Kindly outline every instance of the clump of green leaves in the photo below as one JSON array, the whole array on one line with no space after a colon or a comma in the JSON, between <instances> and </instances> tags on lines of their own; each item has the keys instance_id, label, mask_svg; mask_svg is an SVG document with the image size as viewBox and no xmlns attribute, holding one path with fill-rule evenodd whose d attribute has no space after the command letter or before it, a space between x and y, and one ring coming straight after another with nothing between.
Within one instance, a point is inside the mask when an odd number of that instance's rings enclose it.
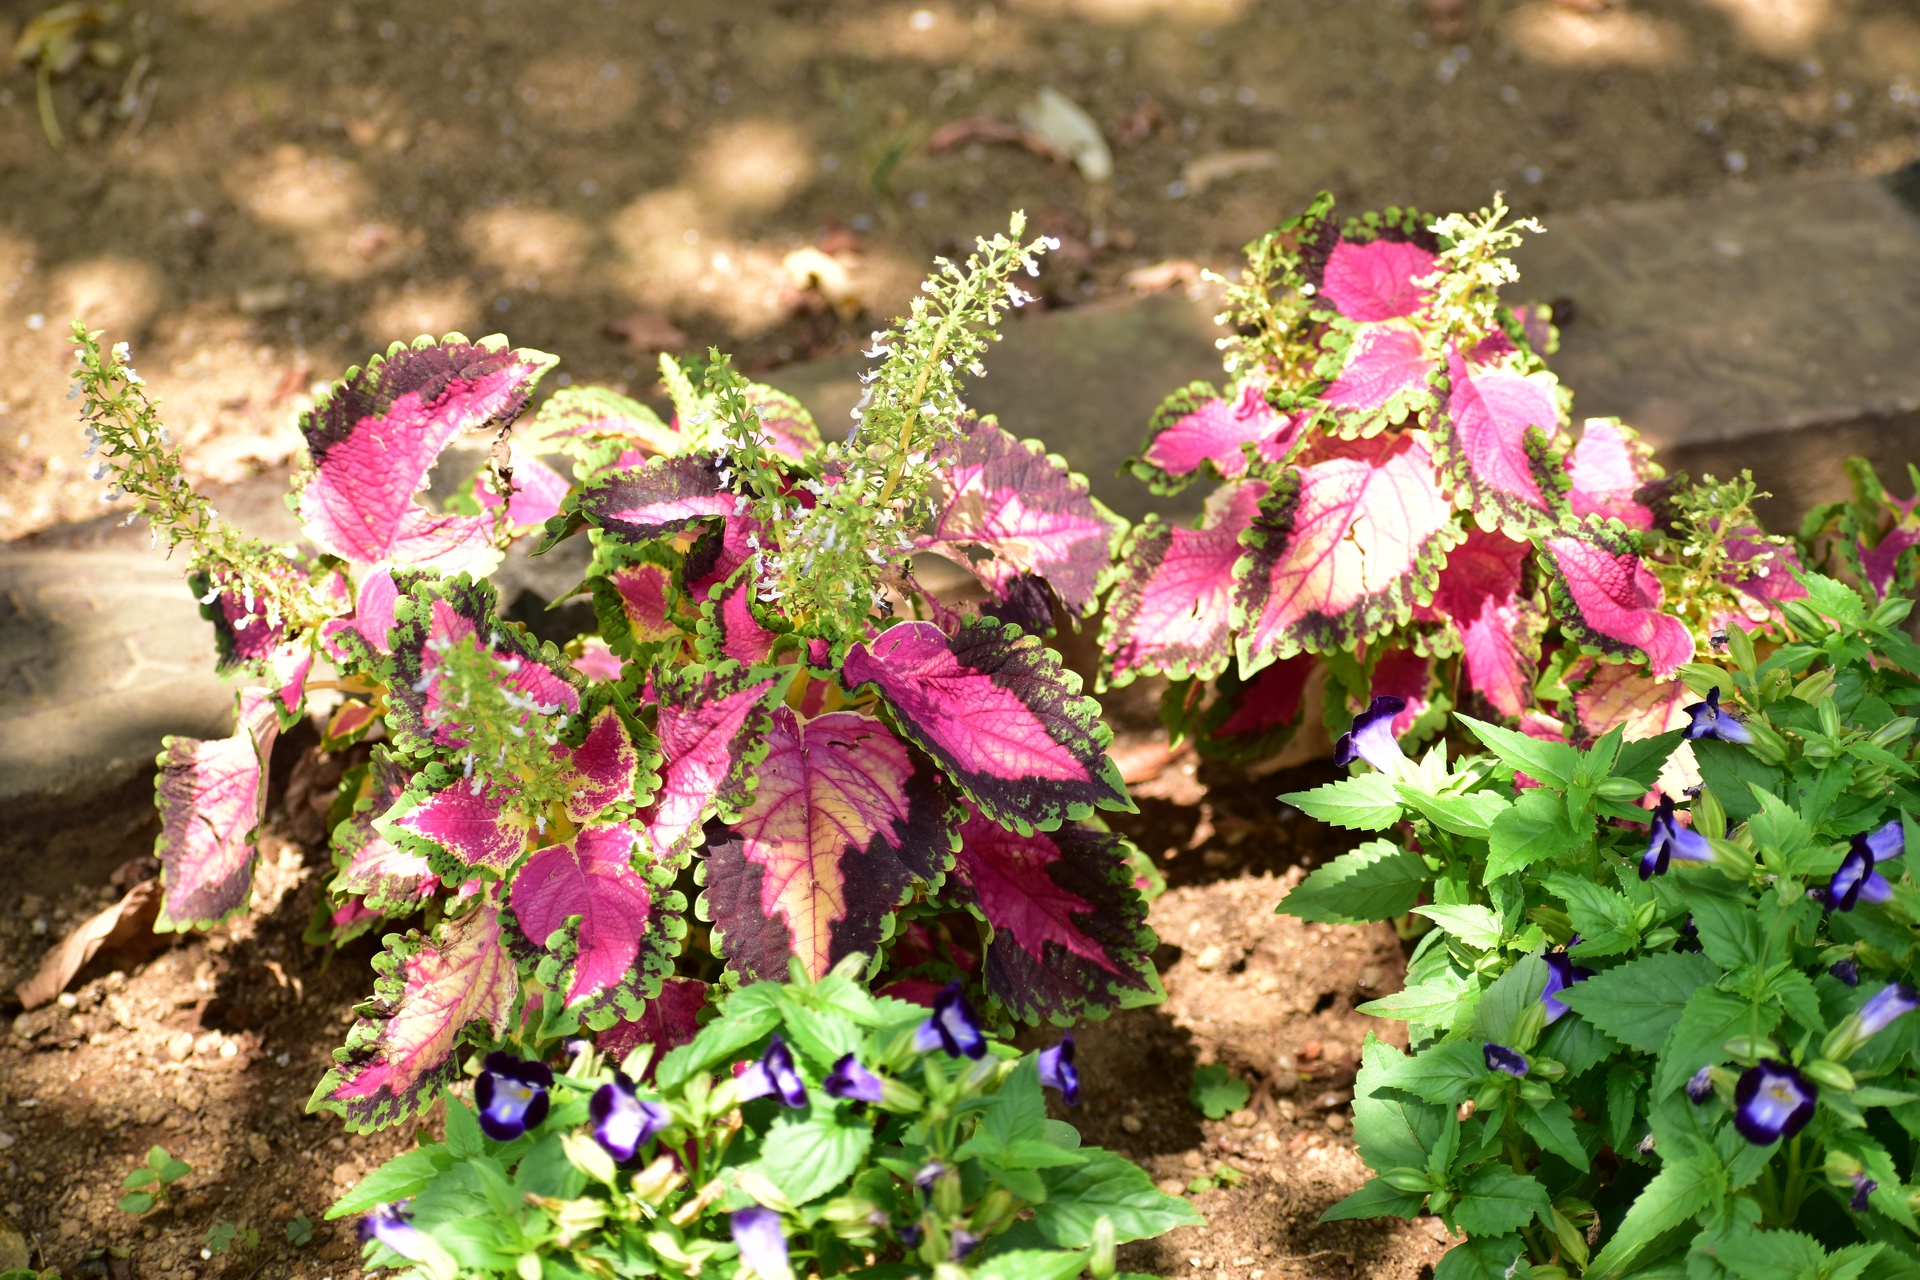
<instances>
[{"instance_id":1,"label":"clump of green leaves","mask_svg":"<svg viewBox=\"0 0 1920 1280\"><path fill-rule=\"evenodd\" d=\"M171 1187L192 1172L191 1165L174 1157L161 1145L151 1147L144 1164L125 1176L123 1186L127 1193L120 1199L118 1207L123 1211L138 1215L147 1213L158 1204L169 1203Z\"/></svg>"},{"instance_id":2,"label":"clump of green leaves","mask_svg":"<svg viewBox=\"0 0 1920 1280\"><path fill-rule=\"evenodd\" d=\"M257 1229L250 1227L242 1228L233 1223L222 1221L214 1224L209 1230L203 1241L201 1255L204 1260L236 1249L252 1249L259 1245L259 1237Z\"/></svg>"},{"instance_id":3,"label":"clump of green leaves","mask_svg":"<svg viewBox=\"0 0 1920 1280\"><path fill-rule=\"evenodd\" d=\"M1231 1075L1227 1065L1216 1063L1198 1067L1192 1073L1193 1084L1189 1094L1190 1101L1211 1120L1218 1120L1230 1113L1245 1108L1250 1096L1250 1088L1245 1081Z\"/></svg>"},{"instance_id":4,"label":"clump of green leaves","mask_svg":"<svg viewBox=\"0 0 1920 1280\"><path fill-rule=\"evenodd\" d=\"M313 1224L305 1213L301 1212L297 1214L285 1224L284 1233L289 1243L296 1248L303 1248L312 1241L314 1233Z\"/></svg>"}]
</instances>

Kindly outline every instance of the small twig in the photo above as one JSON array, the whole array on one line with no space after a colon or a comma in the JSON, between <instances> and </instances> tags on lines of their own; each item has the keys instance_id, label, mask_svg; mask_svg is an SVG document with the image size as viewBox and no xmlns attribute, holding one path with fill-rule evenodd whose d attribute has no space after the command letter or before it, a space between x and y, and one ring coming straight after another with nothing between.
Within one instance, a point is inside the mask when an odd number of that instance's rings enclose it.
<instances>
[{"instance_id":1,"label":"small twig","mask_svg":"<svg viewBox=\"0 0 1920 1280\"><path fill-rule=\"evenodd\" d=\"M43 60L36 72L36 96L41 124L51 146L57 150L64 148L65 139L58 120L52 97L52 68Z\"/></svg>"}]
</instances>

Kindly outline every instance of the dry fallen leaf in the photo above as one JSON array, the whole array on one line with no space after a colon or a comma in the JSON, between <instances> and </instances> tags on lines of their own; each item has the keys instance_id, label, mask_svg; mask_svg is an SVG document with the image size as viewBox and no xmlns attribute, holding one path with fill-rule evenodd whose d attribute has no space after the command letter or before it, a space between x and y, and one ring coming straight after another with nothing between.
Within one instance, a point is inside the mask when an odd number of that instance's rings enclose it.
<instances>
[{"instance_id":1,"label":"dry fallen leaf","mask_svg":"<svg viewBox=\"0 0 1920 1280\"><path fill-rule=\"evenodd\" d=\"M1093 184L1105 183L1112 178L1115 169L1112 153L1098 125L1083 108L1062 93L1049 86L1042 88L1034 100L1019 110L1019 118L1025 129L1071 157L1085 180Z\"/></svg>"},{"instance_id":2,"label":"dry fallen leaf","mask_svg":"<svg viewBox=\"0 0 1920 1280\"><path fill-rule=\"evenodd\" d=\"M23 1008L32 1010L53 1000L100 949L129 942L150 929L160 906L160 884L156 878L138 882L122 899L85 921L47 955L34 975L14 988Z\"/></svg>"},{"instance_id":3,"label":"dry fallen leaf","mask_svg":"<svg viewBox=\"0 0 1920 1280\"><path fill-rule=\"evenodd\" d=\"M687 338L669 318L655 313L636 313L625 318L609 322L603 328L609 336L622 339L637 351L647 352L675 350L686 346Z\"/></svg>"},{"instance_id":4,"label":"dry fallen leaf","mask_svg":"<svg viewBox=\"0 0 1920 1280\"><path fill-rule=\"evenodd\" d=\"M1136 293L1156 293L1179 286L1191 286L1199 281L1202 271L1197 263L1187 258L1173 258L1128 271L1122 278L1127 288Z\"/></svg>"},{"instance_id":5,"label":"dry fallen leaf","mask_svg":"<svg viewBox=\"0 0 1920 1280\"><path fill-rule=\"evenodd\" d=\"M1266 148L1251 149L1217 152L1195 158L1184 167L1181 178L1189 196L1197 196L1213 184L1242 174L1275 167L1279 161L1276 152Z\"/></svg>"}]
</instances>

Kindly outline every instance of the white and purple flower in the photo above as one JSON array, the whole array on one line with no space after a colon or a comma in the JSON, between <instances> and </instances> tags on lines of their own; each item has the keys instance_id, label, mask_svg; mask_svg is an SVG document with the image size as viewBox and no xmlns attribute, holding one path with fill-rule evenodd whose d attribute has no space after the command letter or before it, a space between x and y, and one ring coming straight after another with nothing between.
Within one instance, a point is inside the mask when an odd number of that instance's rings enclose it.
<instances>
[{"instance_id":1,"label":"white and purple flower","mask_svg":"<svg viewBox=\"0 0 1920 1280\"><path fill-rule=\"evenodd\" d=\"M927 1052L939 1047L952 1057L965 1056L976 1060L985 1056L986 1039L975 1013L963 994L960 982L956 981L949 984L936 995L932 1009L932 1016L917 1029L913 1043L915 1051Z\"/></svg>"},{"instance_id":2,"label":"white and purple flower","mask_svg":"<svg viewBox=\"0 0 1920 1280\"><path fill-rule=\"evenodd\" d=\"M409 1200L403 1199L390 1203L378 1205L358 1223L358 1236L361 1242L377 1241L403 1258L416 1262L423 1260L429 1252L427 1238L410 1220L407 1211Z\"/></svg>"},{"instance_id":3,"label":"white and purple flower","mask_svg":"<svg viewBox=\"0 0 1920 1280\"><path fill-rule=\"evenodd\" d=\"M1665 874L1673 857L1696 862L1711 862L1715 858L1709 840L1700 833L1678 823L1672 798L1663 795L1653 816L1650 831L1650 844L1639 865L1639 875L1642 880Z\"/></svg>"},{"instance_id":4,"label":"white and purple flower","mask_svg":"<svg viewBox=\"0 0 1920 1280\"><path fill-rule=\"evenodd\" d=\"M1064 1035L1054 1047L1040 1052L1038 1056L1039 1079L1042 1086L1059 1090L1068 1106L1077 1106L1080 1098L1080 1079L1074 1063L1075 1043L1072 1035Z\"/></svg>"},{"instance_id":5,"label":"white and purple flower","mask_svg":"<svg viewBox=\"0 0 1920 1280\"><path fill-rule=\"evenodd\" d=\"M1861 980L1857 961L1851 957L1845 957L1830 966L1828 972L1847 987L1858 987Z\"/></svg>"},{"instance_id":6,"label":"white and purple flower","mask_svg":"<svg viewBox=\"0 0 1920 1280\"><path fill-rule=\"evenodd\" d=\"M1354 717L1348 732L1340 737L1335 747L1334 760L1336 765L1345 766L1360 758L1380 772L1396 776L1407 762L1393 731L1394 720L1406 707L1405 699L1391 695L1380 695L1372 698L1367 710Z\"/></svg>"},{"instance_id":7,"label":"white and purple flower","mask_svg":"<svg viewBox=\"0 0 1920 1280\"><path fill-rule=\"evenodd\" d=\"M549 1091L554 1080L551 1070L543 1063L523 1060L506 1053L496 1051L488 1055L474 1086L480 1127L487 1136L497 1141L511 1141L544 1122L550 1106Z\"/></svg>"},{"instance_id":8,"label":"white and purple flower","mask_svg":"<svg viewBox=\"0 0 1920 1280\"><path fill-rule=\"evenodd\" d=\"M738 1248L741 1261L761 1280L791 1280L788 1244L778 1212L759 1206L752 1206L730 1213L731 1235Z\"/></svg>"},{"instance_id":9,"label":"white and purple flower","mask_svg":"<svg viewBox=\"0 0 1920 1280\"><path fill-rule=\"evenodd\" d=\"M1858 1026L1857 1039L1863 1041L1879 1033L1901 1016L1920 1008L1920 995L1911 987L1901 983L1890 983L1870 999L1857 1013Z\"/></svg>"},{"instance_id":10,"label":"white and purple flower","mask_svg":"<svg viewBox=\"0 0 1920 1280\"><path fill-rule=\"evenodd\" d=\"M1686 706L1682 710L1691 717L1685 736L1690 741L1709 737L1732 743L1747 744L1752 742L1751 732L1729 711L1723 710L1719 704L1721 689L1717 685L1707 693L1705 701Z\"/></svg>"},{"instance_id":11,"label":"white and purple flower","mask_svg":"<svg viewBox=\"0 0 1920 1280\"><path fill-rule=\"evenodd\" d=\"M1736 1085L1734 1118L1736 1129L1753 1144L1765 1145L1795 1136L1807 1125L1815 1111L1818 1089L1789 1064L1765 1060L1744 1072Z\"/></svg>"},{"instance_id":12,"label":"white and purple flower","mask_svg":"<svg viewBox=\"0 0 1920 1280\"><path fill-rule=\"evenodd\" d=\"M1874 904L1887 901L1892 892L1890 883L1875 870L1876 864L1901 856L1904 852L1905 839L1902 821L1896 819L1871 832L1856 835L1826 889L1825 900L1828 910L1851 911L1861 899Z\"/></svg>"},{"instance_id":13,"label":"white and purple flower","mask_svg":"<svg viewBox=\"0 0 1920 1280\"><path fill-rule=\"evenodd\" d=\"M1489 1071L1507 1074L1516 1078L1524 1078L1529 1072L1529 1063L1524 1055L1510 1048L1487 1041L1483 1046L1484 1063Z\"/></svg>"},{"instance_id":14,"label":"white and purple flower","mask_svg":"<svg viewBox=\"0 0 1920 1280\"><path fill-rule=\"evenodd\" d=\"M589 1102L589 1118L592 1136L610 1154L623 1163L633 1159L646 1142L669 1123L670 1113L663 1104L638 1098L634 1082L623 1073L616 1072L614 1081L600 1087Z\"/></svg>"},{"instance_id":15,"label":"white and purple flower","mask_svg":"<svg viewBox=\"0 0 1920 1280\"><path fill-rule=\"evenodd\" d=\"M1850 1208L1856 1212L1864 1212L1868 1209L1870 1194L1878 1188L1878 1183L1863 1173L1854 1173L1852 1177L1852 1192L1849 1202Z\"/></svg>"},{"instance_id":16,"label":"white and purple flower","mask_svg":"<svg viewBox=\"0 0 1920 1280\"><path fill-rule=\"evenodd\" d=\"M1703 1067L1687 1080L1684 1087L1688 1098L1697 1105L1706 1103L1715 1093L1711 1067Z\"/></svg>"},{"instance_id":17,"label":"white and purple flower","mask_svg":"<svg viewBox=\"0 0 1920 1280\"><path fill-rule=\"evenodd\" d=\"M1593 976L1595 971L1584 967L1576 966L1566 951L1552 951L1543 957L1548 973L1541 997L1546 1013L1546 1022L1549 1026L1570 1010L1558 997L1558 993L1577 983Z\"/></svg>"},{"instance_id":18,"label":"white and purple flower","mask_svg":"<svg viewBox=\"0 0 1920 1280\"><path fill-rule=\"evenodd\" d=\"M808 1098L806 1088L795 1067L792 1053L778 1034L773 1035L761 1059L745 1068L737 1075L738 1099L743 1102L774 1094L785 1106L797 1108L806 1105Z\"/></svg>"},{"instance_id":19,"label":"white and purple flower","mask_svg":"<svg viewBox=\"0 0 1920 1280\"><path fill-rule=\"evenodd\" d=\"M856 1054L848 1053L835 1062L830 1073L823 1082L823 1088L829 1096L838 1099L849 1099L864 1103L880 1103L884 1090L883 1081L859 1062Z\"/></svg>"}]
</instances>

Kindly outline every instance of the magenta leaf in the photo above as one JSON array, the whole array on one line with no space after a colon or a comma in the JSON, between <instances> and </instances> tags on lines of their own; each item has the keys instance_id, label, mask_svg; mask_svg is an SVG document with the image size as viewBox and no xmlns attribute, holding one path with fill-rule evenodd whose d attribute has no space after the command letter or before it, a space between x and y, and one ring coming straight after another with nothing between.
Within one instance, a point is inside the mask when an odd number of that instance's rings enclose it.
<instances>
[{"instance_id":1,"label":"magenta leaf","mask_svg":"<svg viewBox=\"0 0 1920 1280\"><path fill-rule=\"evenodd\" d=\"M849 689L874 684L902 736L931 755L975 803L997 819L1022 830L1046 830L1090 816L1096 808L1132 810L1117 769L1105 750L1112 736L1095 701L1080 695L1080 678L1061 668L1057 655L1020 629L976 617L966 619L951 639L929 622L904 622L885 631L868 644L853 644L843 663L843 678Z\"/></svg>"},{"instance_id":2,"label":"magenta leaf","mask_svg":"<svg viewBox=\"0 0 1920 1280\"><path fill-rule=\"evenodd\" d=\"M1332 380L1320 399L1330 408L1338 434L1348 437L1371 435L1436 403L1432 380L1441 371L1437 360L1427 352L1422 333L1406 320L1385 320L1371 323L1333 325L1325 337L1328 353L1317 370Z\"/></svg>"},{"instance_id":3,"label":"magenta leaf","mask_svg":"<svg viewBox=\"0 0 1920 1280\"><path fill-rule=\"evenodd\" d=\"M1286 460L1308 415L1280 413L1269 405L1261 384L1249 380L1231 398L1223 398L1210 383L1194 382L1170 395L1154 414L1140 458L1132 465L1133 472L1159 492L1175 492L1199 476L1203 463L1224 480L1244 476L1249 466L1247 448L1251 446L1259 462L1276 465Z\"/></svg>"},{"instance_id":4,"label":"magenta leaf","mask_svg":"<svg viewBox=\"0 0 1920 1280\"><path fill-rule=\"evenodd\" d=\"M1067 608L1082 614L1090 612L1104 583L1110 557L1127 525L1091 496L1085 479L1071 472L1059 457L1046 454L1039 442L1018 440L989 420L964 421L939 456L931 496L936 511L928 529L915 540L917 549L942 555L972 572L1001 599L1011 581L1025 574L1043 575Z\"/></svg>"},{"instance_id":5,"label":"magenta leaf","mask_svg":"<svg viewBox=\"0 0 1920 1280\"><path fill-rule=\"evenodd\" d=\"M1901 558L1909 550L1920 545L1920 527L1896 527L1882 536L1877 544L1869 548L1863 538L1856 542L1856 552L1862 567L1863 574L1878 596L1884 598L1900 573ZM1910 573L1913 564L1910 560L1907 567Z\"/></svg>"},{"instance_id":6,"label":"magenta leaf","mask_svg":"<svg viewBox=\"0 0 1920 1280\"><path fill-rule=\"evenodd\" d=\"M1790 541L1768 537L1754 525L1732 529L1723 545L1731 567L1719 575L1721 581L1733 586L1749 599L1744 611L1749 621L1759 623L1778 615L1779 602L1804 598L1809 594L1797 577L1804 569Z\"/></svg>"},{"instance_id":7,"label":"magenta leaf","mask_svg":"<svg viewBox=\"0 0 1920 1280\"><path fill-rule=\"evenodd\" d=\"M205 740L170 736L164 739L154 789L163 828L155 843L155 855L161 863L164 895L156 931L206 929L244 908L249 899L255 860L254 833L264 816L267 794L266 764L278 731L278 716L269 690L245 687L237 696L236 733L227 739Z\"/></svg>"},{"instance_id":8,"label":"magenta leaf","mask_svg":"<svg viewBox=\"0 0 1920 1280\"><path fill-rule=\"evenodd\" d=\"M1694 655L1695 644L1689 629L1677 618L1662 611L1663 593L1660 583L1640 560L1632 535L1613 532L1591 516L1581 527L1542 542L1542 562L1549 572L1553 609L1565 635L1588 651L1613 661L1644 662L1655 679L1670 677Z\"/></svg>"},{"instance_id":9,"label":"magenta leaf","mask_svg":"<svg viewBox=\"0 0 1920 1280\"><path fill-rule=\"evenodd\" d=\"M877 955L896 909L919 887L936 886L951 862L952 837L961 813L951 787L930 760L912 751L877 718L850 711L831 712L803 723L789 707L775 708L753 800L732 826L732 837L715 843L703 865L706 886L699 912L714 924L714 948L744 980L785 980L789 958L797 958L816 979L850 953Z\"/></svg>"},{"instance_id":10,"label":"magenta leaf","mask_svg":"<svg viewBox=\"0 0 1920 1280\"><path fill-rule=\"evenodd\" d=\"M701 656L713 660L731 660L747 665L761 664L770 658L781 633L766 625L756 608L753 579L743 571L726 585L712 590L712 598L701 607L697 649Z\"/></svg>"},{"instance_id":11,"label":"magenta leaf","mask_svg":"<svg viewBox=\"0 0 1920 1280\"><path fill-rule=\"evenodd\" d=\"M1262 502L1259 514L1241 540L1248 549L1236 565L1237 588L1232 611L1242 675L1250 675L1269 662L1302 651L1329 652L1381 634L1408 621L1416 603L1429 598L1446 551L1463 537L1438 489L1426 433L1415 431L1355 441L1319 441L1307 464L1289 469Z\"/></svg>"},{"instance_id":12,"label":"magenta leaf","mask_svg":"<svg viewBox=\"0 0 1920 1280\"><path fill-rule=\"evenodd\" d=\"M1440 262L1435 254L1415 243L1384 237L1368 240L1342 238L1332 249L1321 272L1320 293L1346 320L1374 322L1414 316L1426 305L1431 291L1414 283L1434 274Z\"/></svg>"},{"instance_id":13,"label":"magenta leaf","mask_svg":"<svg viewBox=\"0 0 1920 1280\"><path fill-rule=\"evenodd\" d=\"M739 568L753 558L756 550L749 540L764 543L770 541L771 529L747 514L725 516L717 527L710 523L700 532L687 552L682 571L681 581L686 595L697 604L707 601L713 588L732 578Z\"/></svg>"},{"instance_id":14,"label":"magenta leaf","mask_svg":"<svg viewBox=\"0 0 1920 1280\"><path fill-rule=\"evenodd\" d=\"M1632 664L1599 662L1582 657L1569 666L1564 680L1573 693L1573 717L1583 739L1595 739L1619 726L1627 742L1655 737L1692 722L1684 708L1699 700L1679 678L1651 679ZM1663 765L1654 787L1679 801L1686 789L1700 785L1701 778L1691 744L1683 741Z\"/></svg>"},{"instance_id":15,"label":"magenta leaf","mask_svg":"<svg viewBox=\"0 0 1920 1280\"><path fill-rule=\"evenodd\" d=\"M511 451L511 496L507 504L507 525L515 536L541 528L558 513L572 483L515 441ZM490 487L476 479L473 497L483 512L492 513L500 504L499 495Z\"/></svg>"},{"instance_id":16,"label":"magenta leaf","mask_svg":"<svg viewBox=\"0 0 1920 1280\"><path fill-rule=\"evenodd\" d=\"M1123 568L1108 602L1101 638L1112 683L1123 686L1138 676L1165 673L1175 679L1214 677L1232 660L1231 607L1235 588L1234 567L1242 553L1238 537L1251 523L1269 486L1263 481L1248 481L1224 486L1210 496L1199 529L1174 528L1151 517L1134 529L1125 548Z\"/></svg>"},{"instance_id":17,"label":"magenta leaf","mask_svg":"<svg viewBox=\"0 0 1920 1280\"><path fill-rule=\"evenodd\" d=\"M1432 613L1458 631L1466 684L1504 717L1518 717L1530 704L1544 618L1532 604L1520 598L1522 575L1532 545L1475 528L1468 531L1465 542L1450 552L1433 595Z\"/></svg>"},{"instance_id":18,"label":"magenta leaf","mask_svg":"<svg viewBox=\"0 0 1920 1280\"><path fill-rule=\"evenodd\" d=\"M523 626L497 617L493 585L461 576L449 580L409 576L395 610L396 622L387 635L392 649L388 727L395 750L414 755L455 744L448 726L430 727L429 721L444 703L438 673L441 661L435 647L473 637L500 661L517 664L518 669L504 678L510 686L540 707L554 707L570 715L580 709L578 678L555 645L538 641Z\"/></svg>"},{"instance_id":19,"label":"magenta leaf","mask_svg":"<svg viewBox=\"0 0 1920 1280\"><path fill-rule=\"evenodd\" d=\"M1212 699L1203 702L1193 685L1173 684L1162 698L1161 717L1178 736L1190 738L1201 755L1235 764L1249 764L1272 757L1288 743L1300 725L1305 693L1312 679L1323 674L1318 658L1304 653L1269 664L1245 681L1230 668L1216 678Z\"/></svg>"},{"instance_id":20,"label":"magenta leaf","mask_svg":"<svg viewBox=\"0 0 1920 1280\"><path fill-rule=\"evenodd\" d=\"M772 709L779 704L795 674L795 668L768 669L724 664L710 668L656 669L653 678L659 707L656 729L663 755L658 792L642 815L655 855L664 862L681 866L702 840L702 826L711 816L736 822L752 798L756 768L768 752Z\"/></svg>"},{"instance_id":21,"label":"magenta leaf","mask_svg":"<svg viewBox=\"0 0 1920 1280\"><path fill-rule=\"evenodd\" d=\"M698 1016L708 1005L708 984L695 978L670 976L663 980L659 994L648 1001L638 1018L620 1020L596 1035L594 1047L616 1066L634 1049L643 1044L655 1047L643 1078L650 1077L658 1062L671 1050L692 1041L698 1030Z\"/></svg>"},{"instance_id":22,"label":"magenta leaf","mask_svg":"<svg viewBox=\"0 0 1920 1280\"><path fill-rule=\"evenodd\" d=\"M791 394L765 384L748 383L744 396L750 408L759 415L767 447L797 462L822 445L822 438L810 412Z\"/></svg>"},{"instance_id":23,"label":"magenta leaf","mask_svg":"<svg viewBox=\"0 0 1920 1280\"><path fill-rule=\"evenodd\" d=\"M1663 474L1652 461L1651 450L1641 442L1637 434L1614 418L1587 418L1580 439L1567 456L1565 465L1571 485L1566 497L1574 515L1582 517L1593 515L1618 519L1630 529L1644 531L1653 528L1655 514L1635 498L1636 491Z\"/></svg>"},{"instance_id":24,"label":"magenta leaf","mask_svg":"<svg viewBox=\"0 0 1920 1280\"><path fill-rule=\"evenodd\" d=\"M723 484L719 460L711 453L655 458L641 465L614 471L589 482L565 499L559 514L549 521L544 548L590 524L616 542L641 543L671 536L713 518L732 514L740 499Z\"/></svg>"},{"instance_id":25,"label":"magenta leaf","mask_svg":"<svg viewBox=\"0 0 1920 1280\"><path fill-rule=\"evenodd\" d=\"M362 1006L344 1047L335 1051L335 1065L320 1082L307 1106L309 1112L327 1110L343 1116L349 1132L369 1132L425 1112L444 1087L460 1077L457 1049L464 1042L492 1043L505 1032L520 992L516 967L503 942L501 922L496 908L483 904L458 917L444 920L430 937L416 931L390 937L386 950L372 962L379 976L372 1001Z\"/></svg>"},{"instance_id":26,"label":"magenta leaf","mask_svg":"<svg viewBox=\"0 0 1920 1280\"><path fill-rule=\"evenodd\" d=\"M465 871L479 871L504 879L525 850L532 823L511 811L505 800L493 788L471 782L436 762L418 776L396 813L391 810L376 826L398 845L426 854L437 872L450 875Z\"/></svg>"},{"instance_id":27,"label":"magenta leaf","mask_svg":"<svg viewBox=\"0 0 1920 1280\"><path fill-rule=\"evenodd\" d=\"M363 669L377 666L379 658L390 655L389 633L393 627L399 594L393 574L385 568L370 571L363 576L351 618L328 620L321 628L321 645L331 659L352 668Z\"/></svg>"},{"instance_id":28,"label":"magenta leaf","mask_svg":"<svg viewBox=\"0 0 1920 1280\"><path fill-rule=\"evenodd\" d=\"M565 1005L591 1027L607 1027L620 1019L640 1016L645 1001L658 992L685 935L684 898L671 890L671 871L662 884L651 884L633 867L640 834L629 825L618 823L583 828L568 841L534 851L513 879L503 920L513 949L554 960L551 973L542 965L541 981L565 991Z\"/></svg>"},{"instance_id":29,"label":"magenta leaf","mask_svg":"<svg viewBox=\"0 0 1920 1280\"><path fill-rule=\"evenodd\" d=\"M613 652L625 659L649 662L655 654L678 643L685 629L676 614L680 604L680 555L660 543L632 546L603 541L598 548L587 580L602 635Z\"/></svg>"},{"instance_id":30,"label":"magenta leaf","mask_svg":"<svg viewBox=\"0 0 1920 1280\"><path fill-rule=\"evenodd\" d=\"M646 405L604 387L561 387L544 402L522 435L530 449L561 451L576 459L581 479L613 465L622 454L662 455L679 453L687 447L688 439L668 426Z\"/></svg>"},{"instance_id":31,"label":"magenta leaf","mask_svg":"<svg viewBox=\"0 0 1920 1280\"><path fill-rule=\"evenodd\" d=\"M499 557L490 540L491 518L432 512L415 501L442 450L461 432L486 425L510 423L525 408L532 387L557 358L536 351L511 348L499 334L473 342L452 333L438 343L423 338L411 347L398 343L362 368L351 369L301 419L312 462L298 493L297 508L308 538L322 550L358 564L394 563L427 566L449 573L487 570Z\"/></svg>"},{"instance_id":32,"label":"magenta leaf","mask_svg":"<svg viewBox=\"0 0 1920 1280\"><path fill-rule=\"evenodd\" d=\"M1368 690L1370 696L1391 696L1400 698L1406 705L1393 719L1390 729L1397 738L1412 732L1416 724L1433 706L1436 682L1430 658L1412 648L1395 647L1381 650L1373 657Z\"/></svg>"},{"instance_id":33,"label":"magenta leaf","mask_svg":"<svg viewBox=\"0 0 1920 1280\"><path fill-rule=\"evenodd\" d=\"M224 673L242 667L258 673L287 636L284 620L269 618L269 600L224 572L218 579L203 570L189 575L188 584L201 603L200 614L214 625L217 651L216 670ZM275 574L285 582L297 585L300 576L289 569Z\"/></svg>"},{"instance_id":34,"label":"magenta leaf","mask_svg":"<svg viewBox=\"0 0 1920 1280\"><path fill-rule=\"evenodd\" d=\"M587 732L579 746L568 747L564 742L551 748L555 756L566 756L570 770L568 816L578 823L624 815L637 798L636 784L647 755L635 741L629 727L613 705L605 706L592 716Z\"/></svg>"},{"instance_id":35,"label":"magenta leaf","mask_svg":"<svg viewBox=\"0 0 1920 1280\"><path fill-rule=\"evenodd\" d=\"M1072 826L1024 835L1007 829L976 811L961 825L959 850L941 898L976 910L990 929L983 974L988 994L1023 1021L1066 1021L1149 999L1160 991L1148 958L1157 941L1145 922L1146 906L1135 887L1125 839Z\"/></svg>"},{"instance_id":36,"label":"magenta leaf","mask_svg":"<svg viewBox=\"0 0 1920 1280\"><path fill-rule=\"evenodd\" d=\"M400 847L379 832L375 823L402 801L411 778L404 762L391 756L383 747L376 747L359 785L353 811L335 827L332 836L333 860L338 872L328 887L335 899L355 898L363 901L365 908L378 914L401 915L416 909L439 884L439 877L426 857Z\"/></svg>"},{"instance_id":37,"label":"magenta leaf","mask_svg":"<svg viewBox=\"0 0 1920 1280\"><path fill-rule=\"evenodd\" d=\"M1513 536L1524 537L1550 527L1557 497L1559 468L1551 456L1551 443L1561 435L1564 416L1557 381L1546 371L1524 373L1512 365L1472 366L1455 348L1448 360L1448 389L1442 408L1435 416L1435 435L1440 463L1461 506L1472 511L1482 528L1502 528Z\"/></svg>"}]
</instances>

